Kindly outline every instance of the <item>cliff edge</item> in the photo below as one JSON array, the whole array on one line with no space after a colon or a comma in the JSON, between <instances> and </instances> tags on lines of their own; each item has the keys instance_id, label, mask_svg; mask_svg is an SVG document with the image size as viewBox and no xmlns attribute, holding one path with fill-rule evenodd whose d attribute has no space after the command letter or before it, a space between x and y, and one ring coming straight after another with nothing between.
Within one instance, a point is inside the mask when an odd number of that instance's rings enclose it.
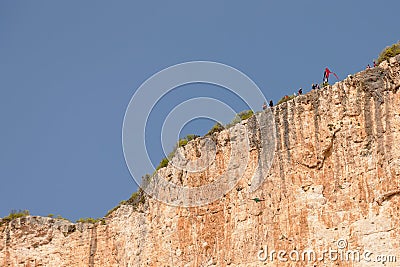
<instances>
[{"instance_id":1,"label":"cliff edge","mask_svg":"<svg viewBox=\"0 0 400 267\"><path fill-rule=\"evenodd\" d=\"M263 160L260 156L265 143L255 126L254 117L240 123L247 131L248 145L242 153L232 153L232 146L243 140L243 132L226 130L213 134L216 154L214 162L202 173L194 173L178 170L171 164L159 171L172 182L194 187L206 184L222 173L229 171L243 171L241 177L229 192L211 203L200 207L183 207L167 205L150 198L138 206L123 205L103 221L95 224L83 223L74 224L63 220L32 216L17 219L0 226L0 266L7 266L374 266L399 266L400 259L400 55L374 68L349 76L340 82L295 98L271 109L275 125L274 157L268 172L262 174L263 183L256 191L250 190L255 171ZM204 138L197 138L180 149L190 159L200 158L205 145ZM232 170L229 164L231 157L241 160L245 156L247 163L245 170ZM323 252L330 249L338 251L336 260ZM356 258L360 251L360 261L349 259L354 254ZM386 256L385 264L379 256ZM371 253L366 259L365 250ZM283 256L279 251L287 251Z\"/></svg>"}]
</instances>

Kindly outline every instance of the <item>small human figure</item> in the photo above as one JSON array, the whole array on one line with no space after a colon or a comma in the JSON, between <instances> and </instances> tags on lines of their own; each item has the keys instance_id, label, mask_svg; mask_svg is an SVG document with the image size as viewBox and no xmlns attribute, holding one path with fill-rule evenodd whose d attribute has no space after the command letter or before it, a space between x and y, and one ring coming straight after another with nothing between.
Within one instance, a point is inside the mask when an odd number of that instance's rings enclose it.
<instances>
[{"instance_id":1,"label":"small human figure","mask_svg":"<svg viewBox=\"0 0 400 267\"><path fill-rule=\"evenodd\" d=\"M316 88L317 90L320 89L320 85L318 84L316 84Z\"/></svg>"},{"instance_id":2,"label":"small human figure","mask_svg":"<svg viewBox=\"0 0 400 267\"><path fill-rule=\"evenodd\" d=\"M287 95L285 95L284 98L286 100L290 97Z\"/></svg>"},{"instance_id":3,"label":"small human figure","mask_svg":"<svg viewBox=\"0 0 400 267\"><path fill-rule=\"evenodd\" d=\"M373 62L373 66L376 67L377 65L375 59Z\"/></svg>"},{"instance_id":4,"label":"small human figure","mask_svg":"<svg viewBox=\"0 0 400 267\"><path fill-rule=\"evenodd\" d=\"M303 92L301 87L298 91L298 95L302 95Z\"/></svg>"},{"instance_id":5,"label":"small human figure","mask_svg":"<svg viewBox=\"0 0 400 267\"><path fill-rule=\"evenodd\" d=\"M326 84L324 83L328 83L329 76L331 73L335 76L338 81L339 79L337 75L335 75L337 74L331 71L326 67L324 73L323 83Z\"/></svg>"},{"instance_id":6,"label":"small human figure","mask_svg":"<svg viewBox=\"0 0 400 267\"><path fill-rule=\"evenodd\" d=\"M366 68L366 69L370 69L372 67L368 64Z\"/></svg>"},{"instance_id":7,"label":"small human figure","mask_svg":"<svg viewBox=\"0 0 400 267\"><path fill-rule=\"evenodd\" d=\"M273 101L271 99L269 102L269 107L273 107Z\"/></svg>"},{"instance_id":8,"label":"small human figure","mask_svg":"<svg viewBox=\"0 0 400 267\"><path fill-rule=\"evenodd\" d=\"M329 78L329 76L331 72L328 68L325 68L324 74L323 83L327 83Z\"/></svg>"},{"instance_id":9,"label":"small human figure","mask_svg":"<svg viewBox=\"0 0 400 267\"><path fill-rule=\"evenodd\" d=\"M316 86L313 82L312 86L312 90L315 90L316 88Z\"/></svg>"},{"instance_id":10,"label":"small human figure","mask_svg":"<svg viewBox=\"0 0 400 267\"><path fill-rule=\"evenodd\" d=\"M267 106L266 102L264 100L263 107L262 105L263 110L266 110Z\"/></svg>"}]
</instances>

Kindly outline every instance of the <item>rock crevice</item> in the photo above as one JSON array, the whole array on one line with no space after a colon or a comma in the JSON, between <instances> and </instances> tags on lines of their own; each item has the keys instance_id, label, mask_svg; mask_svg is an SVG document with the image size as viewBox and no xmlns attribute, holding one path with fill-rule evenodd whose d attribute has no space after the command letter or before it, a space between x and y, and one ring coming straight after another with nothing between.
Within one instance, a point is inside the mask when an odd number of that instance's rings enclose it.
<instances>
[{"instance_id":1,"label":"rock crevice","mask_svg":"<svg viewBox=\"0 0 400 267\"><path fill-rule=\"evenodd\" d=\"M213 181L223 173L229 171L233 176L242 173L234 187L220 198L206 205L198 207L179 207L166 205L148 197L142 206L123 205L101 223L92 224L82 223L75 224L62 220L31 216L4 223L0 227L0 266L230 266L376 266L375 263L339 261L333 262L298 262L260 261L257 256L261 248L290 251L294 249L301 251L312 249L319 253L331 247L339 240L345 240L349 250L370 250L376 255L395 255L400 262L400 98L400 55L375 68L355 74L338 83L304 95L272 108L270 116L274 119L274 138L268 138L268 128L251 118L232 130L227 130L211 135L215 143L215 160L201 173L194 173L178 170L170 164L158 172L166 175L170 181L180 185L199 186ZM200 138L190 142L181 150L187 159L208 161L204 139ZM237 170L238 166L230 164L231 156L240 161L247 160L244 170ZM245 127L249 142L240 142L242 150L234 151L232 145L242 141ZM269 153L274 153L271 168L265 168ZM275 141L274 151L265 151ZM387 263L383 266L399 266L394 263ZM179 163L192 164L182 159Z\"/></svg>"}]
</instances>

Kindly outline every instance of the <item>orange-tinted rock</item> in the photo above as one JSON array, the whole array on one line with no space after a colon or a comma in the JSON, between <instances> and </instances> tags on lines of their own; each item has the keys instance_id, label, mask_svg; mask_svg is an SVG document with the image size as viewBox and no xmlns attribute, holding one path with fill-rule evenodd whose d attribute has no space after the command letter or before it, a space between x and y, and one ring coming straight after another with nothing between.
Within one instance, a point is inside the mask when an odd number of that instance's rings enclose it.
<instances>
[{"instance_id":1,"label":"orange-tinted rock","mask_svg":"<svg viewBox=\"0 0 400 267\"><path fill-rule=\"evenodd\" d=\"M312 248L319 258L328 248L337 249L338 240L348 244L344 250L370 251L374 253L371 257L379 255L396 255L398 263L388 263L384 266L399 266L400 259L400 55L376 67L359 73L331 86L298 97L272 109L277 124L275 154L273 163L268 173L263 173L265 179L260 188L252 193L250 189L253 176L257 169L263 143L257 130L249 131L250 146L235 154L229 140L244 138L240 135L231 137L227 130L215 135L217 141L215 161L202 173L193 173L177 170L171 165L159 171L176 183L194 187L212 182L222 173L228 170L231 155L249 159L242 176L231 191L210 204L199 207L176 207L163 204L151 198L137 209L124 204L107 219L105 224L74 224L61 220L37 217L20 218L0 227L0 266L237 266L382 266L376 262L357 262L342 260L331 261L326 257L324 262L290 261L281 263L275 253L274 260L259 261L258 254L261 248L301 252ZM182 150L186 157L192 159L201 158L201 138L190 142ZM250 119L240 124L249 128L253 123ZM257 202L252 198L258 198L263 201Z\"/></svg>"}]
</instances>

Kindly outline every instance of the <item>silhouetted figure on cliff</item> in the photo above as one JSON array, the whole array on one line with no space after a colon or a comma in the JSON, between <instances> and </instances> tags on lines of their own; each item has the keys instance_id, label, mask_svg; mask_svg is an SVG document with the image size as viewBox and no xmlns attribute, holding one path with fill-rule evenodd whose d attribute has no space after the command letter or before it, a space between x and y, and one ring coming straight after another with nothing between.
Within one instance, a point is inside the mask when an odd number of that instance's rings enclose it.
<instances>
[{"instance_id":1,"label":"silhouetted figure on cliff","mask_svg":"<svg viewBox=\"0 0 400 267\"><path fill-rule=\"evenodd\" d=\"M302 88L301 87L298 91L298 94L299 96L303 94Z\"/></svg>"},{"instance_id":2,"label":"silhouetted figure on cliff","mask_svg":"<svg viewBox=\"0 0 400 267\"><path fill-rule=\"evenodd\" d=\"M336 75L337 74L331 71L326 67L324 73L323 83L326 84L324 83L328 83L328 80L331 73L334 74L335 77L339 80L338 76Z\"/></svg>"}]
</instances>

